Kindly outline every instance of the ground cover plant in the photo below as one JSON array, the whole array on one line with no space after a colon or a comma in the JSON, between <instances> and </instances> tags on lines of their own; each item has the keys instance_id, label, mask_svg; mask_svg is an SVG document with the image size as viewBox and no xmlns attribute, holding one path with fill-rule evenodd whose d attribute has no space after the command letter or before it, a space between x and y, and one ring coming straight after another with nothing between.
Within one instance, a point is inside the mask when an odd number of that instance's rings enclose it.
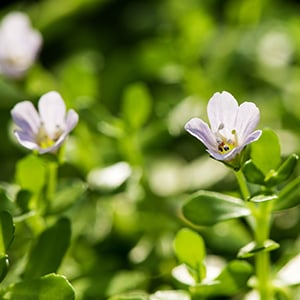
<instances>
[{"instance_id":1,"label":"ground cover plant","mask_svg":"<svg viewBox=\"0 0 300 300\"><path fill-rule=\"evenodd\" d=\"M86 0L36 1L14 0L0 3L0 164L0 299L156 300L245 299L298 299L300 295L300 261L299 216L300 188L299 169L300 77L299 4L295 1L268 1Z\"/></svg>"}]
</instances>

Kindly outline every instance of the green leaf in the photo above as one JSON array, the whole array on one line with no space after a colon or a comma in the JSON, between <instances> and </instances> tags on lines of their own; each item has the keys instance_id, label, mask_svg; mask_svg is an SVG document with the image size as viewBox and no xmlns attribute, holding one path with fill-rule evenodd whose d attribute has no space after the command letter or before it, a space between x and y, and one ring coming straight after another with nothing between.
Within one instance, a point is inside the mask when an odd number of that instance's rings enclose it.
<instances>
[{"instance_id":1,"label":"green leaf","mask_svg":"<svg viewBox=\"0 0 300 300\"><path fill-rule=\"evenodd\" d=\"M9 262L8 257L5 253L5 255L1 255L0 258L0 282L2 282L6 275L8 271L9 266Z\"/></svg>"},{"instance_id":2,"label":"green leaf","mask_svg":"<svg viewBox=\"0 0 300 300\"><path fill-rule=\"evenodd\" d=\"M178 290L167 290L163 291L158 291L151 295L150 296L150 300L190 300L191 298L189 294L187 292Z\"/></svg>"},{"instance_id":3,"label":"green leaf","mask_svg":"<svg viewBox=\"0 0 300 300\"><path fill-rule=\"evenodd\" d=\"M257 246L256 242L251 242L239 250L238 257L241 258L245 258L250 257L261 251L268 252L276 249L279 248L279 244L271 240L266 240L263 245L259 246Z\"/></svg>"},{"instance_id":4,"label":"green leaf","mask_svg":"<svg viewBox=\"0 0 300 300\"><path fill-rule=\"evenodd\" d=\"M272 201L278 199L278 196L276 195L260 195L253 197L249 199L249 201L257 203L269 201Z\"/></svg>"},{"instance_id":5,"label":"green leaf","mask_svg":"<svg viewBox=\"0 0 300 300\"><path fill-rule=\"evenodd\" d=\"M175 253L178 259L181 263L185 263L191 270L192 276L193 274L197 282L201 282L202 279L205 278L205 267L204 263L205 255L205 247L204 242L201 236L195 232L186 228L182 228L177 234L174 241L174 247Z\"/></svg>"},{"instance_id":6,"label":"green leaf","mask_svg":"<svg viewBox=\"0 0 300 300\"><path fill-rule=\"evenodd\" d=\"M298 177L292 181L288 184L279 192L278 197L274 203L273 208L274 211L279 210L287 209L296 206L300 203L300 177Z\"/></svg>"},{"instance_id":7,"label":"green leaf","mask_svg":"<svg viewBox=\"0 0 300 300\"><path fill-rule=\"evenodd\" d=\"M50 214L56 214L63 211L68 208L80 198L86 190L87 186L80 180L76 179L72 180L63 180L61 181L54 197L51 199L49 211Z\"/></svg>"},{"instance_id":8,"label":"green leaf","mask_svg":"<svg viewBox=\"0 0 300 300\"><path fill-rule=\"evenodd\" d=\"M0 239L0 255L4 255L9 247L14 237L14 230L15 230L12 217L9 213L5 211L1 211L0 214L0 232L1 230Z\"/></svg>"},{"instance_id":9,"label":"green leaf","mask_svg":"<svg viewBox=\"0 0 300 300\"><path fill-rule=\"evenodd\" d=\"M199 226L208 226L213 225L221 221L237 218L245 216L250 215L250 210L246 206L245 202L237 198L236 198L218 193L206 191L200 191L194 195L184 204L183 209L183 214L186 219L192 223Z\"/></svg>"},{"instance_id":10,"label":"green leaf","mask_svg":"<svg viewBox=\"0 0 300 300\"><path fill-rule=\"evenodd\" d=\"M24 214L30 211L30 207L29 207L31 196L32 198L32 192L28 191L30 190L24 190L22 189L17 193L16 198L16 202L18 206Z\"/></svg>"},{"instance_id":11,"label":"green leaf","mask_svg":"<svg viewBox=\"0 0 300 300\"><path fill-rule=\"evenodd\" d=\"M272 170L276 170L281 161L280 152L280 145L279 140L275 132L270 129L264 129L261 137L255 142L251 144L251 154L252 160L256 167L260 170L266 175Z\"/></svg>"},{"instance_id":12,"label":"green leaf","mask_svg":"<svg viewBox=\"0 0 300 300\"><path fill-rule=\"evenodd\" d=\"M72 107L90 107L94 103L97 98L97 94L99 89L99 80L97 72L98 72L97 68L101 63L100 58L97 53L90 51L82 51L72 55L68 56L59 67L58 73L61 91L65 98L67 102L67 106Z\"/></svg>"},{"instance_id":13,"label":"green leaf","mask_svg":"<svg viewBox=\"0 0 300 300\"><path fill-rule=\"evenodd\" d=\"M267 185L272 186L280 183L288 179L293 172L297 164L299 157L295 154L291 154L280 166L276 171L271 173L265 180Z\"/></svg>"},{"instance_id":14,"label":"green leaf","mask_svg":"<svg viewBox=\"0 0 300 300\"><path fill-rule=\"evenodd\" d=\"M256 166L250 158L243 166L243 172L248 182L252 183L259 184L263 185L265 182L264 183L265 176L260 169L256 167Z\"/></svg>"},{"instance_id":15,"label":"green leaf","mask_svg":"<svg viewBox=\"0 0 300 300\"><path fill-rule=\"evenodd\" d=\"M71 234L70 221L66 218L61 218L55 224L43 231L37 239L32 248L29 254L29 258L23 275L25 279L37 278L46 274L51 273L56 271L60 265L64 255L68 248L70 241Z\"/></svg>"},{"instance_id":16,"label":"green leaf","mask_svg":"<svg viewBox=\"0 0 300 300\"><path fill-rule=\"evenodd\" d=\"M247 287L248 280L252 274L253 270L250 264L244 261L233 260L223 270L219 276L215 278L213 282L206 282L205 284L201 284L191 288L192 293L198 294L204 296L202 295L213 296L227 296L234 295L242 289Z\"/></svg>"},{"instance_id":17,"label":"green leaf","mask_svg":"<svg viewBox=\"0 0 300 300\"><path fill-rule=\"evenodd\" d=\"M116 295L112 297L111 297L107 300L149 300L149 296L146 293L142 292L130 292L132 293L128 293L120 295Z\"/></svg>"},{"instance_id":18,"label":"green leaf","mask_svg":"<svg viewBox=\"0 0 300 300\"><path fill-rule=\"evenodd\" d=\"M146 288L148 279L145 273L141 271L130 271L124 270L119 272L114 276L110 282L106 292L107 295L110 296L114 295L128 292L132 290L143 290Z\"/></svg>"},{"instance_id":19,"label":"green leaf","mask_svg":"<svg viewBox=\"0 0 300 300\"><path fill-rule=\"evenodd\" d=\"M73 288L64 276L59 275L55 274L50 274L48 275L37 279L31 280L26 280L15 284L9 287L7 291L4 296L5 299L18 300L18 299L27 300L71 300L75 299L75 294Z\"/></svg>"},{"instance_id":20,"label":"green leaf","mask_svg":"<svg viewBox=\"0 0 300 300\"><path fill-rule=\"evenodd\" d=\"M122 110L123 116L126 121L130 126L131 128L136 130L140 128L144 125L148 118L151 111L151 98L149 93L145 85L141 83L136 83L127 87L124 93L123 100Z\"/></svg>"},{"instance_id":21,"label":"green leaf","mask_svg":"<svg viewBox=\"0 0 300 300\"><path fill-rule=\"evenodd\" d=\"M29 155L23 159L18 162L16 168L16 182L20 185L22 189L27 190L33 193L39 193L44 186L45 182L46 174L46 169L44 164L42 160L38 157L34 155Z\"/></svg>"}]
</instances>

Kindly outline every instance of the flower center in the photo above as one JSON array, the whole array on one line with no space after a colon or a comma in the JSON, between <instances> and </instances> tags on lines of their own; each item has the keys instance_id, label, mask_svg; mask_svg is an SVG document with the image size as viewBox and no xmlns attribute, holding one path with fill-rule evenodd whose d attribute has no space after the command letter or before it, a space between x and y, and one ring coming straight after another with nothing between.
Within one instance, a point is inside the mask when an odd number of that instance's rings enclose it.
<instances>
[{"instance_id":1,"label":"flower center","mask_svg":"<svg viewBox=\"0 0 300 300\"><path fill-rule=\"evenodd\" d=\"M216 134L216 137L217 147L220 154L224 154L230 151L237 146L237 136L236 131L234 128L231 132L231 135L228 137L221 133L221 129L222 131L224 129L224 125L225 124L221 123L218 128L218 130Z\"/></svg>"},{"instance_id":2,"label":"flower center","mask_svg":"<svg viewBox=\"0 0 300 300\"><path fill-rule=\"evenodd\" d=\"M56 125L56 129L54 133L53 137L50 137L43 124L44 123L42 123L37 134L36 139L37 144L43 149L49 148L50 147L54 145L55 143L59 138L63 132L59 125Z\"/></svg>"}]
</instances>

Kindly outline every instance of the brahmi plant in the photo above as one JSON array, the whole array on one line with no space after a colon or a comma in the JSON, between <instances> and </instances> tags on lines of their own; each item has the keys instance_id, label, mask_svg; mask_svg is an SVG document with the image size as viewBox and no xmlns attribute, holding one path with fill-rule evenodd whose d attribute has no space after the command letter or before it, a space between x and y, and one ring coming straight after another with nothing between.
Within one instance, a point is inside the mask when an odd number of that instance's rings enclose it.
<instances>
[{"instance_id":1,"label":"brahmi plant","mask_svg":"<svg viewBox=\"0 0 300 300\"><path fill-rule=\"evenodd\" d=\"M180 264L174 268L172 274L178 283L179 290L158 291L150 295L135 293L111 298L112 300L131 299L148 299L152 300L165 299L184 300L229 297L237 296L237 299L259 299L263 300L282 299L293 299L291 287L300 283L299 271L300 265L298 256L294 257L279 270L275 270L271 263L270 252L281 246L270 238L270 232L274 213L296 206L300 200L299 194L300 182L299 177L293 178L292 174L298 161L298 155L292 154L282 162L281 157L279 140L276 134L270 129L256 130L260 117L260 111L254 103L244 102L239 106L234 97L228 91L214 94L208 103L207 112L210 126L200 118L194 118L186 123L185 129L204 144L210 156L232 170L236 177L239 186L238 197L213 191L207 191L201 190L190 196L182 207L182 214L188 226L180 230L177 234L174 241L174 251ZM204 240L196 229L205 226L212 226L218 223L237 218L242 219L252 232L253 241L243 246L236 254L236 259L226 262L218 256L206 255L206 248Z\"/></svg>"},{"instance_id":2,"label":"brahmi plant","mask_svg":"<svg viewBox=\"0 0 300 300\"><path fill-rule=\"evenodd\" d=\"M68 218L59 216L50 221L48 216L53 214L53 200L58 197L57 188L57 168L63 161L63 144L70 132L78 124L78 114L73 110L66 111L65 103L58 92L52 91L42 96L38 103L38 112L31 101L23 101L16 104L10 112L15 125L14 133L17 140L21 145L33 152L18 162L16 173L18 187L15 192L15 205L8 199L1 199L9 206L9 211L14 213L14 217L4 209L0 214L0 230L1 234L0 245L0 277L1 281L8 277L9 284L0 290L0 299L74 299L75 295L73 288L66 278L56 272L70 244L71 232L71 225ZM27 258L27 263L18 271L10 269L10 258L7 253L15 235L15 226L19 232L18 237L24 228L20 224L24 225L32 233L34 242L28 253L20 241L14 241L19 247L20 254ZM9 282L10 273L14 279L18 277L17 281Z\"/></svg>"},{"instance_id":3,"label":"brahmi plant","mask_svg":"<svg viewBox=\"0 0 300 300\"><path fill-rule=\"evenodd\" d=\"M231 94L223 92L214 94L208 103L207 110L210 127L200 119L194 118L186 124L185 129L203 143L211 157L232 168L240 188L240 198L209 191L200 191L190 197L181 210L184 216L193 226L210 226L228 219L243 218L253 233L253 241L243 247L237 254L237 260L229 262L219 274L213 278L207 278L209 266L205 262L205 250L203 240L193 231L185 229L179 232L175 240L175 251L179 259L185 266L191 279L187 285L192 296L197 295L201 297L221 295L225 296L237 294L240 289L247 286L253 288L252 299L291 299L287 287L294 274L286 271L287 267L282 272L274 273L270 264L270 252L280 246L269 238L272 221L272 216L274 212L297 205L299 201L299 178L288 181L297 163L298 156L293 154L281 163L280 156L280 145L276 135L271 129L255 130L259 122L260 112L254 103L244 102L240 106ZM254 256L254 266L250 265L246 259ZM181 273L177 271L176 273L180 280ZM251 146L250 154L247 145Z\"/></svg>"}]
</instances>

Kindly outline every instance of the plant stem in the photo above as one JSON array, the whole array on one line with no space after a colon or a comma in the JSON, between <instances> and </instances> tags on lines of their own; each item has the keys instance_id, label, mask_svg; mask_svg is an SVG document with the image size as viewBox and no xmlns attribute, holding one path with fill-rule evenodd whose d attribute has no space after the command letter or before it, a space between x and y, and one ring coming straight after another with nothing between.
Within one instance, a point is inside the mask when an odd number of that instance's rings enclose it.
<instances>
[{"instance_id":1,"label":"plant stem","mask_svg":"<svg viewBox=\"0 0 300 300\"><path fill-rule=\"evenodd\" d=\"M242 196L245 199L243 200L248 200L250 198L250 194L245 177L242 171L240 170L238 171L235 172L235 173L240 189Z\"/></svg>"},{"instance_id":2,"label":"plant stem","mask_svg":"<svg viewBox=\"0 0 300 300\"><path fill-rule=\"evenodd\" d=\"M248 202L250 208L252 212L252 218L248 220L249 224L253 231L256 244L256 247L264 247L265 242L269 239L270 228L271 220L271 201L267 201L259 203ZM272 288L270 282L270 259L268 250L263 250L255 253L255 265L257 281L258 281L257 285L258 291L260 295L260 300L272 300ZM251 195L249 191L245 177L241 170L235 172L235 173L240 189L242 195L245 200L249 200Z\"/></svg>"},{"instance_id":3,"label":"plant stem","mask_svg":"<svg viewBox=\"0 0 300 300\"><path fill-rule=\"evenodd\" d=\"M57 182L57 169L58 167L57 162L51 161L49 161L48 164L48 181L47 186L46 195L47 207L53 198L55 194Z\"/></svg>"},{"instance_id":4,"label":"plant stem","mask_svg":"<svg viewBox=\"0 0 300 300\"><path fill-rule=\"evenodd\" d=\"M272 290L270 282L270 262L269 251L267 250L265 251L259 251L255 256L256 272L258 283L258 288L260 295L260 300L269 300L273 299L272 296ZM255 217L255 231L254 229L255 239L257 247L263 247L265 242L269 237L270 225L271 221L270 206L271 202L267 201L259 204L254 213Z\"/></svg>"}]
</instances>

